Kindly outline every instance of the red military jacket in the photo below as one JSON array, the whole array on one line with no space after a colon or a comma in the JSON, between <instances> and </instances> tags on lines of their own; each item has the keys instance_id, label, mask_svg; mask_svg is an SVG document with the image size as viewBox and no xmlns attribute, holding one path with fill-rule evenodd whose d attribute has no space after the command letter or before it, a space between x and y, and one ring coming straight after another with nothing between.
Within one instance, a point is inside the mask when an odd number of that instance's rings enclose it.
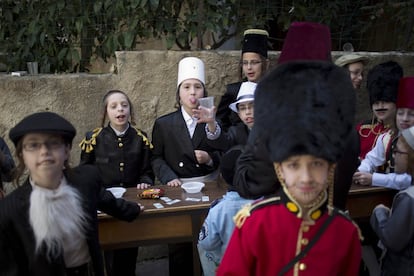
<instances>
[{"instance_id":1,"label":"red military jacket","mask_svg":"<svg viewBox=\"0 0 414 276\"><path fill-rule=\"evenodd\" d=\"M389 130L390 129L383 124L378 122L377 122L373 124L370 122L364 122L357 125L356 128L358 132L360 140L360 153L359 158L360 160L364 159L367 153L374 147L379 136Z\"/></svg>"},{"instance_id":2,"label":"red military jacket","mask_svg":"<svg viewBox=\"0 0 414 276\"><path fill-rule=\"evenodd\" d=\"M274 197L271 203L265 203L263 207L257 208L253 204L250 209L255 211L245 213L240 220L245 223L236 227L217 272L217 275L258 275L262 276L269 275L277 275L312 239L329 216L326 208L314 209L312 217L317 218L309 223L298 216L298 206L288 201L283 202L279 197ZM287 271L286 275L346 275L353 276L358 274L361 258L360 230L347 216L337 213L319 239L303 258Z\"/></svg>"}]
</instances>

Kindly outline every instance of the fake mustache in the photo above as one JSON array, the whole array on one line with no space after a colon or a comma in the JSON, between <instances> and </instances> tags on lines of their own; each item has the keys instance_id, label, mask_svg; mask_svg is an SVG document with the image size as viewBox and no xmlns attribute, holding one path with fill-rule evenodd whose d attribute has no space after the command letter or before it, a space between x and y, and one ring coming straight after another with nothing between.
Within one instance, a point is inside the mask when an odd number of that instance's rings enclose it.
<instances>
[{"instance_id":1,"label":"fake mustache","mask_svg":"<svg viewBox=\"0 0 414 276\"><path fill-rule=\"evenodd\" d=\"M376 112L384 112L388 110L389 109L383 108L379 108L381 109L375 109Z\"/></svg>"}]
</instances>

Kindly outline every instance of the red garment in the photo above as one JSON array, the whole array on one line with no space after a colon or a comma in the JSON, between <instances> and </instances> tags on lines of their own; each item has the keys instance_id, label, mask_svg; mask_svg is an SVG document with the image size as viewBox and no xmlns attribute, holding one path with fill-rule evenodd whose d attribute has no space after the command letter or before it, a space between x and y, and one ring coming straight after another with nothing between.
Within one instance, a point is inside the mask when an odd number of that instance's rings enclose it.
<instances>
[{"instance_id":1,"label":"red garment","mask_svg":"<svg viewBox=\"0 0 414 276\"><path fill-rule=\"evenodd\" d=\"M389 128L384 126L382 123L378 123L378 122L374 124L364 122L357 125L356 128L358 132L360 140L360 153L359 158L360 160L364 159L367 153L374 147L379 136L389 130Z\"/></svg>"},{"instance_id":2,"label":"red garment","mask_svg":"<svg viewBox=\"0 0 414 276\"><path fill-rule=\"evenodd\" d=\"M297 249L302 250L317 232L329 215L325 213L311 225L305 222L287 209L283 204L267 205L267 206L254 210L241 227L235 229L222 261L217 271L217 275L258 275L262 276L269 275L274 276L299 253ZM354 276L358 274L361 258L361 247L358 229L351 221L341 215L337 215L314 246L310 250L297 264L284 275L347 275Z\"/></svg>"}]
</instances>

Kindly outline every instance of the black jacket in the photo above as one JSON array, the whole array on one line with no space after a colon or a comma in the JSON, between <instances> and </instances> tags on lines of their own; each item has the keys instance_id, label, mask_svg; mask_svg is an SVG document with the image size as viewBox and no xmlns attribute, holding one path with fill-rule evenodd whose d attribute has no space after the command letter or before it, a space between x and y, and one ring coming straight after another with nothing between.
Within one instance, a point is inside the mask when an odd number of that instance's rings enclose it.
<instances>
[{"instance_id":1,"label":"black jacket","mask_svg":"<svg viewBox=\"0 0 414 276\"><path fill-rule=\"evenodd\" d=\"M123 137L118 137L111 127L109 127L95 129L93 132L88 132L85 139L81 143L81 164L95 164L99 169L105 187L121 186L126 187L136 187L137 184L142 183L154 184L154 175L152 171L150 162L152 151L150 142L144 132L130 126Z\"/></svg>"},{"instance_id":2,"label":"black jacket","mask_svg":"<svg viewBox=\"0 0 414 276\"><path fill-rule=\"evenodd\" d=\"M220 152L209 146L205 130L205 123L198 124L191 139L186 125L180 109L174 112L163 116L155 121L152 134L153 152L152 165L154 173L163 184L165 184L174 179L179 178L188 178L208 175L216 170L219 165L221 156ZM195 156L194 150L203 150L208 152L213 161L213 166L198 163Z\"/></svg>"},{"instance_id":3,"label":"black jacket","mask_svg":"<svg viewBox=\"0 0 414 276\"><path fill-rule=\"evenodd\" d=\"M49 261L41 250L40 254L35 254L35 237L29 219L30 196L32 191L32 187L27 179L24 184L0 201L0 275L15 276L23 276L27 275L36 276L57 276L64 275L65 268L63 260L63 256L54 260ZM65 173L69 185L77 189L81 197L83 209L88 216L87 242L95 275L100 276L104 275L103 263L99 241L97 211L98 209L108 214L120 219L131 221L139 215L140 209L136 203L128 202L121 199L117 199L100 185L101 181L97 170L94 166L86 165L77 167L70 171Z\"/></svg>"},{"instance_id":4,"label":"black jacket","mask_svg":"<svg viewBox=\"0 0 414 276\"><path fill-rule=\"evenodd\" d=\"M235 82L237 83L228 84L226 87L226 91L221 98L221 99L217 108L216 117L223 129L223 130L227 131L231 125L235 125L241 122L239 116L229 108L230 104L236 101L238 93L240 89L242 82Z\"/></svg>"}]
</instances>

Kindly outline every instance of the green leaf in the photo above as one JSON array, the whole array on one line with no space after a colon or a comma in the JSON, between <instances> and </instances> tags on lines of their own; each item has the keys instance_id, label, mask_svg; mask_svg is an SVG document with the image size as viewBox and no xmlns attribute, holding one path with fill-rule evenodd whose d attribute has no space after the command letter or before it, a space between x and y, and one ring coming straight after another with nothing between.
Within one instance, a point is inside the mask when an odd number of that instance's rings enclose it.
<instances>
[{"instance_id":1,"label":"green leaf","mask_svg":"<svg viewBox=\"0 0 414 276\"><path fill-rule=\"evenodd\" d=\"M67 48L62 48L59 52L57 56L59 60L61 60L66 59L67 53L68 55L68 51L69 49Z\"/></svg>"},{"instance_id":2,"label":"green leaf","mask_svg":"<svg viewBox=\"0 0 414 276\"><path fill-rule=\"evenodd\" d=\"M129 32L124 33L123 38L124 36L124 45L126 49L131 50L135 39L134 40L135 36L134 35L131 31L127 31Z\"/></svg>"},{"instance_id":3,"label":"green leaf","mask_svg":"<svg viewBox=\"0 0 414 276\"><path fill-rule=\"evenodd\" d=\"M159 4L159 0L150 0L150 7L152 10L156 10L158 8Z\"/></svg>"},{"instance_id":4,"label":"green leaf","mask_svg":"<svg viewBox=\"0 0 414 276\"><path fill-rule=\"evenodd\" d=\"M93 6L93 11L94 9L95 14L99 14L101 11L103 4L101 1L96 1Z\"/></svg>"}]
</instances>

